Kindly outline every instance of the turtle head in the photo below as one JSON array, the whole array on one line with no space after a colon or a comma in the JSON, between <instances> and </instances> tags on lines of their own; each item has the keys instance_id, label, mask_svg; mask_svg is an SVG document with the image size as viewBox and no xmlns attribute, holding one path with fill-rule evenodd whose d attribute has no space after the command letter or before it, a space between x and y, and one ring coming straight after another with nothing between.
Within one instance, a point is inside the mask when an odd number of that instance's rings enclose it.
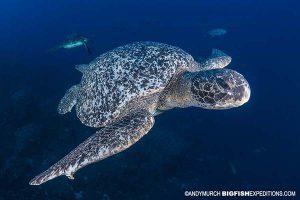
<instances>
[{"instance_id":1,"label":"turtle head","mask_svg":"<svg viewBox=\"0 0 300 200\"><path fill-rule=\"evenodd\" d=\"M190 96L193 106L201 107L208 109L226 109L241 106L249 100L250 96L250 87L246 79L242 75L237 72L233 70L227 69L214 69L190 74Z\"/></svg>"}]
</instances>

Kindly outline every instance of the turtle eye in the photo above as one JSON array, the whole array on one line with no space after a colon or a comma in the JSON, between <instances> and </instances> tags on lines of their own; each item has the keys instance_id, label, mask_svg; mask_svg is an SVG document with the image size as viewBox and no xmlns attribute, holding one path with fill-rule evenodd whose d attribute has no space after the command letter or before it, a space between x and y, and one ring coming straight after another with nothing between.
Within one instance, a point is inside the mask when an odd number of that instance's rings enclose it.
<instances>
[{"instance_id":1,"label":"turtle eye","mask_svg":"<svg viewBox=\"0 0 300 200\"><path fill-rule=\"evenodd\" d=\"M219 78L217 78L216 81L219 86L224 89L227 90L231 89L231 88L230 84L223 79Z\"/></svg>"}]
</instances>

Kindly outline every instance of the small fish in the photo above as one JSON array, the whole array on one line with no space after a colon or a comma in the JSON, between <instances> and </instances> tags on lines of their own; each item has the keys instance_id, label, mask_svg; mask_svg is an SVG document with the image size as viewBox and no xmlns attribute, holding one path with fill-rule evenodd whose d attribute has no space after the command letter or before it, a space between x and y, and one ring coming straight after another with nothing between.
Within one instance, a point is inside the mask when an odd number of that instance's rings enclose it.
<instances>
[{"instance_id":1,"label":"small fish","mask_svg":"<svg viewBox=\"0 0 300 200\"><path fill-rule=\"evenodd\" d=\"M220 28L216 28L218 29L213 29L207 32L211 37L212 35L212 37L225 35L227 32L227 30Z\"/></svg>"},{"instance_id":2,"label":"small fish","mask_svg":"<svg viewBox=\"0 0 300 200\"><path fill-rule=\"evenodd\" d=\"M92 53L89 47L87 46L88 38L85 37L80 35L74 35L70 37L61 44L49 50L50 51L55 51L59 49L70 49L82 46L84 46L88 53L91 54L93 54Z\"/></svg>"},{"instance_id":3,"label":"small fish","mask_svg":"<svg viewBox=\"0 0 300 200\"><path fill-rule=\"evenodd\" d=\"M266 148L264 147L259 147L251 151L254 153L261 153L266 151Z\"/></svg>"}]
</instances>

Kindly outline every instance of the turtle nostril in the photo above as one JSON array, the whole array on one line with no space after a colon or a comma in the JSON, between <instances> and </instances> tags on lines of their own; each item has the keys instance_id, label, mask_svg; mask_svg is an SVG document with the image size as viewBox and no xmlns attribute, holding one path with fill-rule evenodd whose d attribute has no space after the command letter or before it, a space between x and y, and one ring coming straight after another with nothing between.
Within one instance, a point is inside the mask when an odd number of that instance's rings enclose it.
<instances>
[{"instance_id":1,"label":"turtle nostril","mask_svg":"<svg viewBox=\"0 0 300 200\"><path fill-rule=\"evenodd\" d=\"M220 78L217 78L216 81L219 86L226 90L227 90L231 89L231 87L229 83L224 80Z\"/></svg>"}]
</instances>

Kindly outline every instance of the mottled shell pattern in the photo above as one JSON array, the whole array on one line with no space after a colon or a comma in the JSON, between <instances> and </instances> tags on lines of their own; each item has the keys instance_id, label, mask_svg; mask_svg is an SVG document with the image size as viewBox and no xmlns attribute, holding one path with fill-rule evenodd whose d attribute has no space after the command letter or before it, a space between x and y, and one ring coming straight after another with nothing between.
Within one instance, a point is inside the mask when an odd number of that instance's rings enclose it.
<instances>
[{"instance_id":1,"label":"mottled shell pattern","mask_svg":"<svg viewBox=\"0 0 300 200\"><path fill-rule=\"evenodd\" d=\"M76 110L78 118L86 125L93 127L101 127L111 122L119 116L129 103L142 97L145 97L157 93L161 93L175 74L179 71L188 70L194 66L195 62L191 55L176 47L164 44L153 42L138 42L119 47L101 55L89 64L81 68L83 75L80 85L77 98Z\"/></svg>"}]
</instances>

